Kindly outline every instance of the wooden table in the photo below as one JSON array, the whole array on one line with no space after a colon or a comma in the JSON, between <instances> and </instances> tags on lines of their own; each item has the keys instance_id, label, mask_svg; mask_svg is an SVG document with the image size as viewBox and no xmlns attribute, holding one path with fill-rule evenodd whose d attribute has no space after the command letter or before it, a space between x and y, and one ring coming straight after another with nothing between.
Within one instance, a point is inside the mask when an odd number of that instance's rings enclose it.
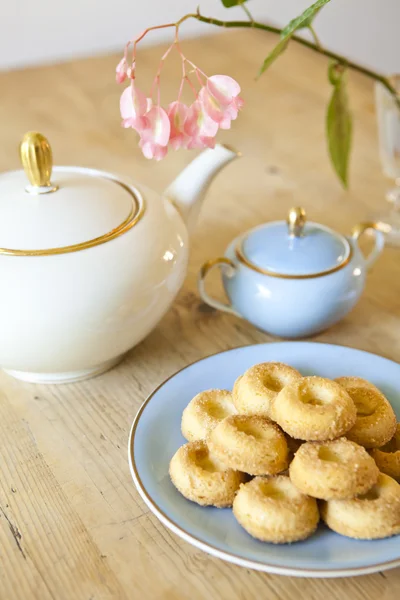
<instances>
[{"instance_id":1,"label":"wooden table","mask_svg":"<svg viewBox=\"0 0 400 600\"><path fill-rule=\"evenodd\" d=\"M23 384L0 373L0 600L86 600L117 599L152 600L205 599L360 600L400 598L400 569L358 578L335 580L296 579L264 574L230 565L201 553L166 530L148 510L133 486L127 462L127 437L135 413L147 394L170 374L197 359L227 348L273 339L240 320L209 309L200 302L196 290L196 273L203 260L221 254L228 242L241 231L263 221L283 217L291 204L303 205L311 217L348 234L351 226L385 204L383 198L388 182L384 180L378 158L373 98L371 82L354 74L351 78L351 101L355 122L355 138L351 172L351 192L344 192L332 172L325 149L324 113L329 90L326 61L295 45L257 84L253 78L260 62L274 42L272 37L249 31L184 42L187 55L209 73L230 73L241 82L247 106L231 131L222 134L221 139L240 148L245 156L226 169L211 188L193 242L189 271L184 286L171 310L152 334L115 369L95 379L78 384L46 387ZM119 88L114 84L115 55L0 75L0 170L18 168L17 144L26 130L38 129L50 138L56 163L86 165L129 174L161 191L190 159L188 152L172 153L161 163L147 162L139 153L135 134L120 127L118 109ZM351 316L315 339L372 351L400 361L400 253L388 248L369 277L365 294ZM151 48L142 52L137 63L144 87L150 84L162 49ZM172 99L178 84L175 62L165 66L163 92Z\"/></svg>"}]
</instances>

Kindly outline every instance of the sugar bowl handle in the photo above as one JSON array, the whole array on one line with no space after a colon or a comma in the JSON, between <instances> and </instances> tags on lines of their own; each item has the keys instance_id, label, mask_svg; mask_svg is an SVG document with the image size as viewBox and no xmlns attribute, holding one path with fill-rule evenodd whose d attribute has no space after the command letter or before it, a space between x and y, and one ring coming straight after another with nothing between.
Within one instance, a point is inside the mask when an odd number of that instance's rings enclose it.
<instances>
[{"instance_id":1,"label":"sugar bowl handle","mask_svg":"<svg viewBox=\"0 0 400 600\"><path fill-rule=\"evenodd\" d=\"M357 225L353 228L352 233L352 239L358 244L358 239L367 231L371 231L374 235L375 240L374 247L365 260L367 270L369 270L372 266L382 251L384 247L385 240L383 232L380 229L378 224L373 222L365 222Z\"/></svg>"},{"instance_id":2,"label":"sugar bowl handle","mask_svg":"<svg viewBox=\"0 0 400 600\"><path fill-rule=\"evenodd\" d=\"M233 274L236 268L234 263L229 259L225 257L219 257L221 258L212 259L203 264L198 275L198 291L203 301L208 305L214 308L234 315L240 317L239 313L236 312L230 304L226 304L214 299L206 292L205 285L205 280L209 272L213 269L218 266L221 270L224 269L228 276Z\"/></svg>"}]
</instances>

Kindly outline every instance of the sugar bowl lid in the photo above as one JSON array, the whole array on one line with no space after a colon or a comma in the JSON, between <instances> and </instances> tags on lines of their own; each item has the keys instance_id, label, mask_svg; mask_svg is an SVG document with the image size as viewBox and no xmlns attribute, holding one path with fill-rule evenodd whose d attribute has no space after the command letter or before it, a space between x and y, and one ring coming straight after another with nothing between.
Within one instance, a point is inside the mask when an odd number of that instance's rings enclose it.
<instances>
[{"instance_id":1,"label":"sugar bowl lid","mask_svg":"<svg viewBox=\"0 0 400 600\"><path fill-rule=\"evenodd\" d=\"M342 235L321 224L307 221L304 209L297 207L290 210L286 221L278 221L265 224L249 231L241 239L236 249L237 258L249 267L258 272L272 276L293 279L298 279L316 277L328 274L338 270L346 265L351 257L351 247L349 241Z\"/></svg>"},{"instance_id":2,"label":"sugar bowl lid","mask_svg":"<svg viewBox=\"0 0 400 600\"><path fill-rule=\"evenodd\" d=\"M44 136L36 132L29 132L24 137L20 146L20 157L24 169L0 174L0 254L19 256L38 256L67 253L89 248L108 241L124 233L136 224L143 214L144 209L143 200L139 192L110 174L92 169L73 167L53 167L51 146Z\"/></svg>"}]
</instances>

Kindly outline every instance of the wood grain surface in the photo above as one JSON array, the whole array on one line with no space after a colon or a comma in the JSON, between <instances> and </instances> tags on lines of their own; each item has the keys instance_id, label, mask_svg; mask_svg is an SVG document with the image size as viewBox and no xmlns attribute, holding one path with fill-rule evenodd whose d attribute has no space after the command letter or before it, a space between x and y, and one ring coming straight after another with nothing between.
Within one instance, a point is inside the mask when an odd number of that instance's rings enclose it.
<instances>
[{"instance_id":1,"label":"wood grain surface","mask_svg":"<svg viewBox=\"0 0 400 600\"><path fill-rule=\"evenodd\" d=\"M0 373L0 600L206 599L331 600L393 600L400 597L400 569L349 579L327 580L298 579L264 574L224 563L192 548L165 529L143 504L131 480L127 459L128 433L136 411L148 393L174 371L208 354L245 344L273 340L239 319L207 308L199 300L196 290L196 275L202 261L221 254L228 242L242 230L267 220L283 218L290 205L303 205L311 217L347 234L354 224L385 206L384 193L390 182L384 180L378 157L372 83L359 76L351 76L351 103L356 125L349 193L342 190L328 162L324 132L324 113L329 91L326 61L295 45L258 83L253 79L259 64L274 42L271 36L244 31L184 42L186 54L208 73L228 73L240 80L247 105L231 131L223 133L220 140L234 145L243 152L243 158L228 167L213 184L194 236L188 275L177 301L153 333L129 354L117 368L97 378L79 384L46 387L20 383ZM17 145L25 131L37 129L50 138L56 163L92 166L130 175L160 192L191 158L190 153L173 152L161 163L148 162L139 154L135 133L121 128L118 110L119 88L113 81L117 56L108 56L41 68L0 74L0 170L19 168ZM400 361L400 252L387 248L369 276L364 295L355 310L339 324L314 339L341 344L378 353L393 360ZM139 53L138 74L144 88L151 83L162 48L150 48ZM166 64L162 85L164 100L172 100L178 85L178 65L173 60ZM209 282L212 293L222 293L216 279Z\"/></svg>"}]
</instances>

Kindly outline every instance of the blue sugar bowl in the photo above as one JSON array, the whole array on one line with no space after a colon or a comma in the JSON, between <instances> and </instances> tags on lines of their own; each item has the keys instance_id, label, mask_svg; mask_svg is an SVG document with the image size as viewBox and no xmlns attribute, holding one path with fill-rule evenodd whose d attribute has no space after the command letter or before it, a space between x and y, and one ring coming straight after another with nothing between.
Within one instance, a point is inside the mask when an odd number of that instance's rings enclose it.
<instances>
[{"instance_id":1,"label":"blue sugar bowl","mask_svg":"<svg viewBox=\"0 0 400 600\"><path fill-rule=\"evenodd\" d=\"M215 308L238 316L248 321L258 328L274 335L286 338L300 338L315 334L333 325L345 316L356 304L363 290L367 273L383 249L385 237L374 222L362 223L353 228L351 236L346 237L321 224L307 221L304 209L297 207L289 211L287 220L267 223L250 230L236 238L228 247L224 257L209 260L201 268L198 280L199 293L204 302ZM211 297L205 289L205 280L209 271L219 266L229 303L225 304ZM366 230L374 234L374 247L367 258L363 256L358 244L359 238Z\"/></svg>"}]
</instances>

